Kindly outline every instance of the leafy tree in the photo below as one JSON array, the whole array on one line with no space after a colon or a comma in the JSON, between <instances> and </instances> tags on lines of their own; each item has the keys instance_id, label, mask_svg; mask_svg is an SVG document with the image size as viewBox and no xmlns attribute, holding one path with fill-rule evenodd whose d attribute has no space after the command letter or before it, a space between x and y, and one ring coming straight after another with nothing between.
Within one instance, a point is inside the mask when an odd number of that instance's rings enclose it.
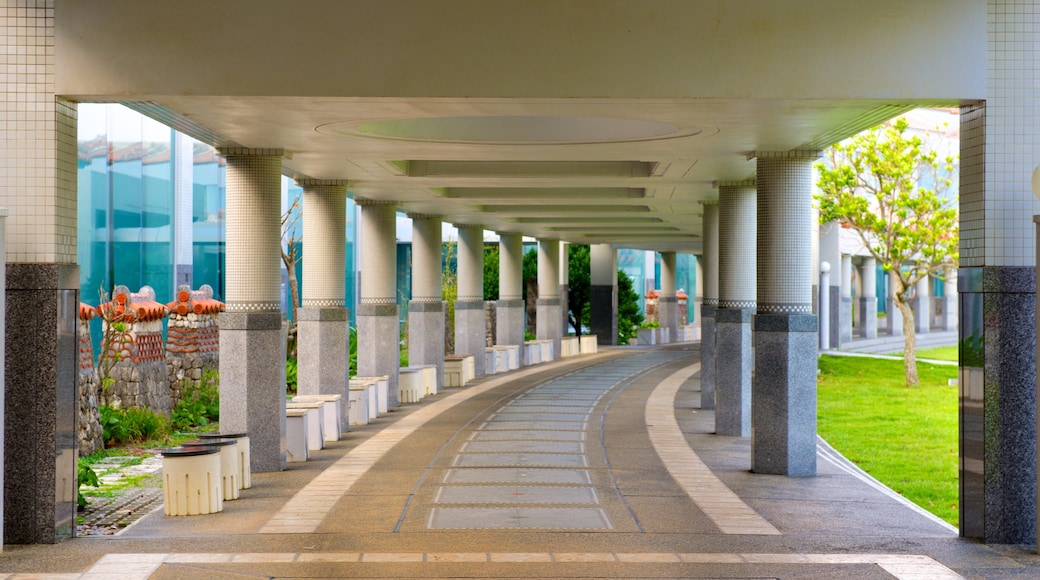
<instances>
[{"instance_id":1,"label":"leafy tree","mask_svg":"<svg viewBox=\"0 0 1040 580\"><path fill-rule=\"evenodd\" d=\"M910 295L916 283L926 276L939 276L957 263L959 231L957 210L947 198L957 160L953 157L939 158L936 152L928 148L919 136L906 134L908 123L903 117L856 136L829 149L825 155L826 162L817 164L821 194L817 195L821 223L836 221L858 233L863 245L886 272L894 274L894 301L902 315L905 341L904 364L907 386L918 386L915 327Z\"/></svg>"},{"instance_id":2,"label":"leafy tree","mask_svg":"<svg viewBox=\"0 0 1040 580\"><path fill-rule=\"evenodd\" d=\"M485 301L499 300L499 271L500 261L498 244L485 244L484 248L483 273L483 280L484 286L483 293L483 297Z\"/></svg>"},{"instance_id":3,"label":"leafy tree","mask_svg":"<svg viewBox=\"0 0 1040 580\"><path fill-rule=\"evenodd\" d=\"M590 245L584 245L568 244L568 279L569 283L568 298L568 319L577 336L582 336L582 314L589 309L591 281L590 274Z\"/></svg>"},{"instance_id":4,"label":"leafy tree","mask_svg":"<svg viewBox=\"0 0 1040 580\"><path fill-rule=\"evenodd\" d=\"M530 278L537 278L537 274L538 254L537 249L531 249L523 255L522 264L522 279L526 280Z\"/></svg>"},{"instance_id":5,"label":"leafy tree","mask_svg":"<svg viewBox=\"0 0 1040 580\"><path fill-rule=\"evenodd\" d=\"M622 270L618 270L618 344L628 344L630 338L636 338L636 330L643 321L643 317L638 303L639 295L635 292L633 280Z\"/></svg>"}]
</instances>

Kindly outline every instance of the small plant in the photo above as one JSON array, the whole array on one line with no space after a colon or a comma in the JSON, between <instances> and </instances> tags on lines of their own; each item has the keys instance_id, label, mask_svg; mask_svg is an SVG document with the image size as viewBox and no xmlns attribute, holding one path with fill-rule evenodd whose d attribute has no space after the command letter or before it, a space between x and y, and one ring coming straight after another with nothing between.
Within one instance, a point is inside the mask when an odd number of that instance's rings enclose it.
<instances>
[{"instance_id":1,"label":"small plant","mask_svg":"<svg viewBox=\"0 0 1040 580\"><path fill-rule=\"evenodd\" d=\"M137 442L166 434L169 430L169 420L162 415L145 408L134 408L118 409L102 405L99 409L100 418L105 444L109 446Z\"/></svg>"},{"instance_id":2,"label":"small plant","mask_svg":"<svg viewBox=\"0 0 1040 580\"><path fill-rule=\"evenodd\" d=\"M642 330L659 328L659 324L658 321L644 321L638 325L638 329Z\"/></svg>"},{"instance_id":3,"label":"small plant","mask_svg":"<svg viewBox=\"0 0 1040 580\"><path fill-rule=\"evenodd\" d=\"M219 419L219 374L213 370L204 370L198 386L190 386L186 387L182 398L173 411L172 422L174 428L182 430L193 430L199 427L207 425Z\"/></svg>"},{"instance_id":4,"label":"small plant","mask_svg":"<svg viewBox=\"0 0 1040 580\"><path fill-rule=\"evenodd\" d=\"M82 486L99 487L100 482L96 473L89 465L81 460L78 464L77 483L78 481L77 496L77 505L80 510L84 509L89 503L82 492Z\"/></svg>"},{"instance_id":5,"label":"small plant","mask_svg":"<svg viewBox=\"0 0 1040 580\"><path fill-rule=\"evenodd\" d=\"M537 340L537 339L536 335L528 330L524 330L524 338L525 342L528 341L532 341Z\"/></svg>"},{"instance_id":6,"label":"small plant","mask_svg":"<svg viewBox=\"0 0 1040 580\"><path fill-rule=\"evenodd\" d=\"M287 393L294 394L298 391L298 363L297 359L286 359L286 383Z\"/></svg>"},{"instance_id":7,"label":"small plant","mask_svg":"<svg viewBox=\"0 0 1040 580\"><path fill-rule=\"evenodd\" d=\"M352 377L357 376L357 360L358 356L357 345L358 336L356 327L350 327L349 332L349 343L348 368L349 376Z\"/></svg>"}]
</instances>

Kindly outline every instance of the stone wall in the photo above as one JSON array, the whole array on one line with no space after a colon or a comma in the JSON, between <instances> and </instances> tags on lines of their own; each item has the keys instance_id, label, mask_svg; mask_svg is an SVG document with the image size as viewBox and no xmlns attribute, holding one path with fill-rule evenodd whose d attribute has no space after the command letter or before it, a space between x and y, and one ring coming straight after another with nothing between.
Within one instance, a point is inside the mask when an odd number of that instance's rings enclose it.
<instances>
[{"instance_id":1,"label":"stone wall","mask_svg":"<svg viewBox=\"0 0 1040 580\"><path fill-rule=\"evenodd\" d=\"M657 308L659 293L657 290L651 290L644 296L645 300L645 308L644 321L647 323L658 322L658 315Z\"/></svg>"},{"instance_id":2,"label":"stone wall","mask_svg":"<svg viewBox=\"0 0 1040 580\"><path fill-rule=\"evenodd\" d=\"M491 347L497 345L497 306L495 301L485 301L485 317L486 339L486 346Z\"/></svg>"},{"instance_id":3,"label":"stone wall","mask_svg":"<svg viewBox=\"0 0 1040 580\"><path fill-rule=\"evenodd\" d=\"M168 328L165 358L171 398L174 405L182 399L185 389L198 388L205 370L219 370L219 313L225 310L225 304L212 298L213 292L209 285L204 285L194 292L186 284L178 288L176 300L166 305L169 315L167 319Z\"/></svg>"},{"instance_id":4,"label":"stone wall","mask_svg":"<svg viewBox=\"0 0 1040 580\"><path fill-rule=\"evenodd\" d=\"M165 306L154 301L154 290L145 285L138 293L131 294L125 286L117 286L113 293L113 300L97 307L102 319L102 351L98 363L98 373L102 387L100 391L100 404L116 408L143 407L170 417L173 408L162 336L162 323L168 311Z\"/></svg>"},{"instance_id":5,"label":"stone wall","mask_svg":"<svg viewBox=\"0 0 1040 580\"><path fill-rule=\"evenodd\" d=\"M78 385L79 383L78 426L78 447L80 456L89 455L104 448L98 407L99 403L99 383L94 364L94 357L89 326L91 321L96 315L95 309L89 305L81 303L79 307L79 319L77 332L79 344Z\"/></svg>"}]
</instances>

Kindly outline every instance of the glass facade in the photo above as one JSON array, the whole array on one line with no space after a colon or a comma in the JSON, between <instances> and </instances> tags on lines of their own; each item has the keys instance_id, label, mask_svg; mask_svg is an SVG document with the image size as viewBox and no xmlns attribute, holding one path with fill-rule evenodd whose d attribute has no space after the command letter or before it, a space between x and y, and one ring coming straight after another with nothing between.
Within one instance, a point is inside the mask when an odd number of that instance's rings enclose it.
<instances>
[{"instance_id":1,"label":"glass facade","mask_svg":"<svg viewBox=\"0 0 1040 580\"><path fill-rule=\"evenodd\" d=\"M177 285L188 282L194 289L208 283L219 301L224 299L226 163L212 147L194 140L123 106L112 104L80 104L78 111L78 254L81 300L92 305L98 304L102 292L110 296L115 285L125 285L133 292L145 285L152 286L160 303L172 302ZM348 199L346 215L346 302L353 318L357 284L355 245L357 212L355 204ZM303 190L283 176L282 190L283 212ZM100 321L93 321L92 334L96 353L100 340ZM294 223L296 240L302 252L302 222ZM288 313L288 287L286 283L283 303ZM302 284L302 264L297 264L297 275Z\"/></svg>"}]
</instances>

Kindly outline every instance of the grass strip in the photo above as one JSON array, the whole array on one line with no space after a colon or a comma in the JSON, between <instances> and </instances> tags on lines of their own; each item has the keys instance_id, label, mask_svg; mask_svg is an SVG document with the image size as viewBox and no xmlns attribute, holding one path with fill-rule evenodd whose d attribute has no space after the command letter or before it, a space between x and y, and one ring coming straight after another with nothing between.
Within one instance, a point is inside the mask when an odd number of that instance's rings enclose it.
<instances>
[{"instance_id":1,"label":"grass strip","mask_svg":"<svg viewBox=\"0 0 1040 580\"><path fill-rule=\"evenodd\" d=\"M833 447L876 479L951 524L958 525L958 428L957 387L948 385L949 379L957 377L957 367L917 363L922 385L917 388L906 388L901 360L892 360L822 355L819 362L820 372L818 380L818 433Z\"/></svg>"}]
</instances>

